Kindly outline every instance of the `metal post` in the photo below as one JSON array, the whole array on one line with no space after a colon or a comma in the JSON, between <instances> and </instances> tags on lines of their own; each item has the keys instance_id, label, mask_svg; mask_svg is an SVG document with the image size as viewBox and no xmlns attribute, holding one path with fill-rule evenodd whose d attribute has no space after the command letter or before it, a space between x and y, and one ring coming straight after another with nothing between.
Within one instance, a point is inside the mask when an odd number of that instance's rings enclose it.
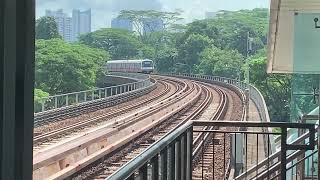
<instances>
[{"instance_id":1,"label":"metal post","mask_svg":"<svg viewBox=\"0 0 320 180\"><path fill-rule=\"evenodd\" d=\"M70 105L69 104L69 99L67 94L66 96L66 106Z\"/></svg>"},{"instance_id":2,"label":"metal post","mask_svg":"<svg viewBox=\"0 0 320 180\"><path fill-rule=\"evenodd\" d=\"M186 173L187 166L186 161L187 163L187 133L184 133L181 140L181 179L186 179L186 177L187 171Z\"/></svg>"},{"instance_id":3,"label":"metal post","mask_svg":"<svg viewBox=\"0 0 320 180\"><path fill-rule=\"evenodd\" d=\"M115 87L116 90L115 95L119 94L118 93L118 86Z\"/></svg>"},{"instance_id":4,"label":"metal post","mask_svg":"<svg viewBox=\"0 0 320 180\"><path fill-rule=\"evenodd\" d=\"M167 157L168 152L167 149L165 149L160 152L161 171L161 180L167 180L167 168L168 170L167 166L168 156Z\"/></svg>"},{"instance_id":5,"label":"metal post","mask_svg":"<svg viewBox=\"0 0 320 180\"><path fill-rule=\"evenodd\" d=\"M88 101L87 100L87 93L85 91L84 96L84 102Z\"/></svg>"},{"instance_id":6,"label":"metal post","mask_svg":"<svg viewBox=\"0 0 320 180\"><path fill-rule=\"evenodd\" d=\"M104 92L105 94L104 98L108 97L107 96L107 90L108 88L103 89L106 91Z\"/></svg>"},{"instance_id":7,"label":"metal post","mask_svg":"<svg viewBox=\"0 0 320 180\"><path fill-rule=\"evenodd\" d=\"M170 154L169 159L169 180L175 180L175 143L172 143L169 148L169 156Z\"/></svg>"},{"instance_id":8,"label":"metal post","mask_svg":"<svg viewBox=\"0 0 320 180\"><path fill-rule=\"evenodd\" d=\"M148 180L148 176L147 171L148 173L147 169L148 171L147 166L147 164L144 164L139 170L139 172L140 180Z\"/></svg>"},{"instance_id":9,"label":"metal post","mask_svg":"<svg viewBox=\"0 0 320 180\"><path fill-rule=\"evenodd\" d=\"M34 120L34 98L33 94L34 86L34 73L35 49L34 45L35 39L35 0L1 0L0 3L0 87L0 132L1 130L0 144L1 148L0 153L0 179L7 180L32 179L32 161L33 156L32 149L33 144L32 140Z\"/></svg>"},{"instance_id":10,"label":"metal post","mask_svg":"<svg viewBox=\"0 0 320 180\"><path fill-rule=\"evenodd\" d=\"M287 142L287 128L283 127L281 129L281 180L286 180L286 157L287 145L286 140Z\"/></svg>"},{"instance_id":11,"label":"metal post","mask_svg":"<svg viewBox=\"0 0 320 180\"><path fill-rule=\"evenodd\" d=\"M101 99L101 89L99 89L99 99Z\"/></svg>"},{"instance_id":12,"label":"metal post","mask_svg":"<svg viewBox=\"0 0 320 180\"><path fill-rule=\"evenodd\" d=\"M79 94L77 92L76 97L76 104L80 103L79 102Z\"/></svg>"},{"instance_id":13,"label":"metal post","mask_svg":"<svg viewBox=\"0 0 320 180\"><path fill-rule=\"evenodd\" d=\"M151 159L152 167L152 180L158 180L159 178L159 166L158 155L157 155Z\"/></svg>"},{"instance_id":14,"label":"metal post","mask_svg":"<svg viewBox=\"0 0 320 180\"><path fill-rule=\"evenodd\" d=\"M59 107L58 106L58 103L56 95L55 97L55 108Z\"/></svg>"},{"instance_id":15,"label":"metal post","mask_svg":"<svg viewBox=\"0 0 320 180\"><path fill-rule=\"evenodd\" d=\"M95 99L94 94L94 89L92 92L92 98L90 99L94 100Z\"/></svg>"},{"instance_id":16,"label":"metal post","mask_svg":"<svg viewBox=\"0 0 320 180\"><path fill-rule=\"evenodd\" d=\"M41 112L44 112L45 110L45 108L44 101L41 101L41 104L42 108Z\"/></svg>"},{"instance_id":17,"label":"metal post","mask_svg":"<svg viewBox=\"0 0 320 180\"><path fill-rule=\"evenodd\" d=\"M192 145L193 141L193 131L192 127L188 130L187 135L187 151L186 168L187 166L186 170L187 174L186 180L192 180L192 155L193 149Z\"/></svg>"},{"instance_id":18,"label":"metal post","mask_svg":"<svg viewBox=\"0 0 320 180\"><path fill-rule=\"evenodd\" d=\"M175 144L175 171L176 171L175 175L175 179L179 180L180 178L181 180L181 154L182 156L181 151L181 146L180 142L181 140L182 139L178 138Z\"/></svg>"}]
</instances>

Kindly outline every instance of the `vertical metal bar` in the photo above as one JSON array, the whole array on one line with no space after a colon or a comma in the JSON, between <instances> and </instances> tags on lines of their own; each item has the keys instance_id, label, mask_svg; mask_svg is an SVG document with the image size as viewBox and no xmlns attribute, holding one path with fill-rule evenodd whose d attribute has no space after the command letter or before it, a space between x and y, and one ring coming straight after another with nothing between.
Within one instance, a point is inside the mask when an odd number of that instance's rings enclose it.
<instances>
[{"instance_id":1,"label":"vertical metal bar","mask_svg":"<svg viewBox=\"0 0 320 180\"><path fill-rule=\"evenodd\" d=\"M157 154L156 156L151 159L152 167L152 180L158 180L159 178L159 163L158 158L159 158Z\"/></svg>"},{"instance_id":2,"label":"vertical metal bar","mask_svg":"<svg viewBox=\"0 0 320 180\"><path fill-rule=\"evenodd\" d=\"M191 180L192 178L192 169L193 171L192 162L192 154L193 146L192 148L193 138L193 129L191 126L187 132L187 166L186 170L187 174L186 180Z\"/></svg>"},{"instance_id":3,"label":"vertical metal bar","mask_svg":"<svg viewBox=\"0 0 320 180\"><path fill-rule=\"evenodd\" d=\"M212 167L212 179L214 180L215 178L215 144L214 139L215 135L213 133L212 139L212 143L213 149L212 154L213 158Z\"/></svg>"},{"instance_id":4,"label":"vertical metal bar","mask_svg":"<svg viewBox=\"0 0 320 180\"><path fill-rule=\"evenodd\" d=\"M312 180L314 179L314 174L315 170L314 163L314 155L311 156L312 159L311 163L312 161L312 165L310 166L312 166L311 170L312 174L311 176ZM313 154L313 151L312 152Z\"/></svg>"},{"instance_id":5,"label":"vertical metal bar","mask_svg":"<svg viewBox=\"0 0 320 180\"><path fill-rule=\"evenodd\" d=\"M147 163L143 165L139 170L139 172L140 180L148 180L148 174L147 171L148 173L147 169L148 171L147 167Z\"/></svg>"},{"instance_id":6,"label":"vertical metal bar","mask_svg":"<svg viewBox=\"0 0 320 180\"><path fill-rule=\"evenodd\" d=\"M286 159L287 143L286 145L287 137L287 129L284 127L282 127L281 130L281 180L286 180Z\"/></svg>"},{"instance_id":7,"label":"vertical metal bar","mask_svg":"<svg viewBox=\"0 0 320 180\"><path fill-rule=\"evenodd\" d=\"M223 157L223 163L224 161L223 166L223 171L226 172L226 143L225 145L226 141L226 133L222 133L224 134L223 137L224 150L223 155L224 159ZM226 179L226 176L224 172L224 179Z\"/></svg>"},{"instance_id":8,"label":"vertical metal bar","mask_svg":"<svg viewBox=\"0 0 320 180\"><path fill-rule=\"evenodd\" d=\"M246 165L245 169L246 173L245 176L245 180L247 180L247 176L248 166L248 135L246 132L245 137L245 167Z\"/></svg>"},{"instance_id":9,"label":"vertical metal bar","mask_svg":"<svg viewBox=\"0 0 320 180\"><path fill-rule=\"evenodd\" d=\"M268 144L267 151L267 158L268 156L267 165L267 172L269 172L270 168L270 157L269 159L270 153L270 136L268 133L267 137L268 135L268 141L267 146ZM268 179L270 179L270 173L266 173L268 174Z\"/></svg>"},{"instance_id":10,"label":"vertical metal bar","mask_svg":"<svg viewBox=\"0 0 320 180\"><path fill-rule=\"evenodd\" d=\"M94 89L92 92L92 98L90 99L94 100L95 99L94 94Z\"/></svg>"},{"instance_id":11,"label":"vertical metal bar","mask_svg":"<svg viewBox=\"0 0 320 180\"><path fill-rule=\"evenodd\" d=\"M118 87L115 87L116 89L115 95L119 94L118 93Z\"/></svg>"},{"instance_id":12,"label":"vertical metal bar","mask_svg":"<svg viewBox=\"0 0 320 180\"><path fill-rule=\"evenodd\" d=\"M41 107L42 105L41 112L45 111L45 108L44 101L41 101Z\"/></svg>"},{"instance_id":13,"label":"vertical metal bar","mask_svg":"<svg viewBox=\"0 0 320 180\"><path fill-rule=\"evenodd\" d=\"M298 166L296 166L296 168L295 179L298 180Z\"/></svg>"},{"instance_id":14,"label":"vertical metal bar","mask_svg":"<svg viewBox=\"0 0 320 180\"><path fill-rule=\"evenodd\" d=\"M258 150L259 144L259 135L257 132L256 139L256 144L257 142L256 149L256 167L258 164L258 160L259 162L258 158L259 150L258 152L259 148ZM258 168L256 168L256 176L258 176Z\"/></svg>"},{"instance_id":15,"label":"vertical metal bar","mask_svg":"<svg viewBox=\"0 0 320 180\"><path fill-rule=\"evenodd\" d=\"M175 179L179 180L180 178L181 180L181 154L182 156L181 151L181 145L180 143L181 139L179 138L177 138L177 141L175 143L175 168L176 172L175 175Z\"/></svg>"},{"instance_id":16,"label":"vertical metal bar","mask_svg":"<svg viewBox=\"0 0 320 180\"><path fill-rule=\"evenodd\" d=\"M104 93L105 94L104 98L105 98L109 95L107 95L108 91L108 88L105 88Z\"/></svg>"},{"instance_id":17,"label":"vertical metal bar","mask_svg":"<svg viewBox=\"0 0 320 180\"><path fill-rule=\"evenodd\" d=\"M181 142L181 179L186 179L186 168L187 152L187 133L185 133L182 135Z\"/></svg>"},{"instance_id":18,"label":"vertical metal bar","mask_svg":"<svg viewBox=\"0 0 320 180\"><path fill-rule=\"evenodd\" d=\"M87 93L85 91L84 96L84 102L88 101L87 100Z\"/></svg>"},{"instance_id":19,"label":"vertical metal bar","mask_svg":"<svg viewBox=\"0 0 320 180\"><path fill-rule=\"evenodd\" d=\"M80 103L79 102L79 95L80 94L76 93L76 104Z\"/></svg>"},{"instance_id":20,"label":"vertical metal bar","mask_svg":"<svg viewBox=\"0 0 320 180\"><path fill-rule=\"evenodd\" d=\"M201 164L202 172L201 170L202 174L201 172L202 176L201 174L202 179L204 179L204 147L205 149L204 144L204 134L202 134L202 156L201 154L202 160L201 159L202 163L202 166Z\"/></svg>"},{"instance_id":21,"label":"vertical metal bar","mask_svg":"<svg viewBox=\"0 0 320 180\"><path fill-rule=\"evenodd\" d=\"M35 0L1 0L0 3L0 88L0 114L1 118L0 123L1 134L0 141L0 179L7 180L16 179L32 179L32 143L34 111L34 98L33 94L34 86L34 77L35 35L34 31L35 27Z\"/></svg>"},{"instance_id":22,"label":"vertical metal bar","mask_svg":"<svg viewBox=\"0 0 320 180\"><path fill-rule=\"evenodd\" d=\"M174 180L175 178L175 144L174 142L170 145L169 156L170 154L169 159L169 180Z\"/></svg>"},{"instance_id":23,"label":"vertical metal bar","mask_svg":"<svg viewBox=\"0 0 320 180\"><path fill-rule=\"evenodd\" d=\"M70 105L69 104L69 99L67 94L66 96L66 106Z\"/></svg>"},{"instance_id":24,"label":"vertical metal bar","mask_svg":"<svg viewBox=\"0 0 320 180\"><path fill-rule=\"evenodd\" d=\"M236 144L237 138L237 133L235 133L234 136L234 149L233 147L234 151L234 163L235 175L238 175L237 160L237 148Z\"/></svg>"},{"instance_id":25,"label":"vertical metal bar","mask_svg":"<svg viewBox=\"0 0 320 180\"><path fill-rule=\"evenodd\" d=\"M58 101L56 96L55 98L55 108L59 107L58 106Z\"/></svg>"},{"instance_id":26,"label":"vertical metal bar","mask_svg":"<svg viewBox=\"0 0 320 180\"><path fill-rule=\"evenodd\" d=\"M99 89L99 99L101 99L101 89Z\"/></svg>"},{"instance_id":27,"label":"vertical metal bar","mask_svg":"<svg viewBox=\"0 0 320 180\"><path fill-rule=\"evenodd\" d=\"M168 152L167 149L165 149L161 151L160 154L161 172L161 180L167 180L167 170L168 170L167 166L168 156L167 157Z\"/></svg>"}]
</instances>

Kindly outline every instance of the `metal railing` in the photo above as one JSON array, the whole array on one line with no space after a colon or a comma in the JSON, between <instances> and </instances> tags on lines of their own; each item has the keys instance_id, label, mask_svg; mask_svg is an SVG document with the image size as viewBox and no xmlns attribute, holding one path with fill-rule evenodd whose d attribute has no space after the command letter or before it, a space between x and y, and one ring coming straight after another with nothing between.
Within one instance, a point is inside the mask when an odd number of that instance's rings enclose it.
<instances>
[{"instance_id":1,"label":"metal railing","mask_svg":"<svg viewBox=\"0 0 320 180\"><path fill-rule=\"evenodd\" d=\"M236 87L243 91L249 90L249 97L253 102L257 108L261 122L270 122L270 119L267 106L263 96L259 90L251 84L249 85L243 82L239 82L238 80L222 77L216 76L203 75L191 74L176 74L172 73L174 74L165 74L171 76L189 78L202 81L208 81L211 83L215 83L220 82L218 83L228 84ZM265 150L266 152L268 148L271 149L271 152L275 152L275 146L274 141L272 141L271 140L270 147L266 147L267 143L267 136L262 136L264 137L263 139L265 142ZM264 127L263 131L268 132L272 132L271 129L265 128ZM270 138L273 140L273 136L274 135L270 135Z\"/></svg>"},{"instance_id":2,"label":"metal railing","mask_svg":"<svg viewBox=\"0 0 320 180\"><path fill-rule=\"evenodd\" d=\"M150 79L149 75L138 74L130 73L113 73L106 76L113 76L125 78L130 79L136 81L136 82L124 84L102 88L97 88L89 90L69 93L52 96L40 99L40 103L34 103L35 109L35 113L42 113L48 111L52 111L60 108L64 108L72 105L76 105L97 100L106 98L124 93L147 87L151 85L152 83Z\"/></svg>"},{"instance_id":3,"label":"metal railing","mask_svg":"<svg viewBox=\"0 0 320 180\"><path fill-rule=\"evenodd\" d=\"M315 147L315 134L316 130L315 125L311 124L289 123L234 122L222 121L190 121L162 138L148 148L137 157L133 159L108 178L109 180L128 179L149 179L150 176L153 179L182 179L191 180L196 171L192 156L193 148L193 133L198 132L211 133L213 138L209 145L213 146L213 151L208 153L213 157L210 162L203 163L205 158L208 162L208 154L204 159L205 150L207 149L208 143L203 142L202 146L203 152L201 155L200 175L201 179L221 179L221 174L226 174L227 170L227 164L231 164L234 170L234 175L245 172L250 168L248 158L255 158L257 163L260 157L254 156L247 149L250 143L252 147L259 147L254 145L252 141L249 141L250 136L256 137L256 143L259 143L259 136L276 134L281 136L281 148L280 152L281 156L272 163L268 161L267 165L254 169L255 174L252 176L245 175L246 179L271 179L279 176L282 180L286 180L288 161L287 159L294 155L288 151L312 151ZM287 144L287 128L294 128L306 130L310 134L308 142L303 141L298 144ZM272 128L280 128L282 132L276 133L270 133L260 130L265 127ZM254 128L254 131L244 131L232 130L232 128L241 129L245 129ZM211 164L211 171L204 167L205 164ZM205 127L214 127L215 130L207 130L202 128ZM218 149L222 149L219 154L213 153ZM273 174L264 172L269 172L273 169ZM223 179L233 178L235 177L225 177ZM259 149L257 149L256 155L259 153ZM238 144L243 141L242 146ZM214 163L219 160L221 163ZM196 129L204 129L202 130L194 130ZM217 172L219 168L221 172Z\"/></svg>"}]
</instances>

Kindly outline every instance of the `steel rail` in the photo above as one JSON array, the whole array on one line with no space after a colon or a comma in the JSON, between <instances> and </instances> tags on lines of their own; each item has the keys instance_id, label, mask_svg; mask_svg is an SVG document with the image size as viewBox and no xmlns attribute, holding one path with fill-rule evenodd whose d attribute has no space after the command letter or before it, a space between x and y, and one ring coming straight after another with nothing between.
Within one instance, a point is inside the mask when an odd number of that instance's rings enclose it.
<instances>
[{"instance_id":1,"label":"steel rail","mask_svg":"<svg viewBox=\"0 0 320 180\"><path fill-rule=\"evenodd\" d=\"M151 97L146 99L141 102L136 103L129 106L124 107L112 112L107 113L96 117L91 118L87 120L76 123L71 126L63 127L47 133L42 134L35 136L33 141L35 145L36 144L40 142L42 142L46 140L67 132L72 132L73 129L78 129L92 123L97 122L111 116L114 116L122 112L124 112L134 108L135 107L139 106L139 105L147 103L161 97L169 92L170 90L168 85L166 85L166 87L164 91L163 91L155 97ZM186 84L183 85L186 86Z\"/></svg>"},{"instance_id":2,"label":"steel rail","mask_svg":"<svg viewBox=\"0 0 320 180\"><path fill-rule=\"evenodd\" d=\"M172 129L166 133L163 137L167 137L171 134L178 131L175 131L180 128L185 126L189 122L197 116L202 112L203 112L205 108L209 105L212 99L212 94L208 88L202 85L201 86L201 90L202 88L205 94L205 98L202 102L191 114L186 117L177 125ZM145 154L143 153L151 150L155 148L153 147L156 146L159 142L163 140L160 138L159 140L155 142L141 153L141 154ZM121 177L111 175L111 176L106 179L108 179L112 180L121 179L126 179L123 177L125 177L124 173ZM114 174L118 174L116 173L122 169L123 168L119 168ZM127 163L128 164L130 164L132 160ZM157 148L159 148L158 146ZM140 158L139 156L138 158Z\"/></svg>"}]
</instances>

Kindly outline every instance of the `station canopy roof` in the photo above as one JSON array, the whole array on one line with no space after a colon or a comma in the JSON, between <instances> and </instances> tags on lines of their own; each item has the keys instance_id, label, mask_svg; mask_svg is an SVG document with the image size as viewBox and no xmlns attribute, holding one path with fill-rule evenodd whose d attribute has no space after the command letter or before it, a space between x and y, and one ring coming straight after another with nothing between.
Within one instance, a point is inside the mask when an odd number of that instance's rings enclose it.
<instances>
[{"instance_id":1,"label":"station canopy roof","mask_svg":"<svg viewBox=\"0 0 320 180\"><path fill-rule=\"evenodd\" d=\"M320 62L319 64L320 56L320 0L271 0L270 15L270 26L268 44L268 67L267 69L268 73L289 73L312 74L320 74Z\"/></svg>"}]
</instances>

